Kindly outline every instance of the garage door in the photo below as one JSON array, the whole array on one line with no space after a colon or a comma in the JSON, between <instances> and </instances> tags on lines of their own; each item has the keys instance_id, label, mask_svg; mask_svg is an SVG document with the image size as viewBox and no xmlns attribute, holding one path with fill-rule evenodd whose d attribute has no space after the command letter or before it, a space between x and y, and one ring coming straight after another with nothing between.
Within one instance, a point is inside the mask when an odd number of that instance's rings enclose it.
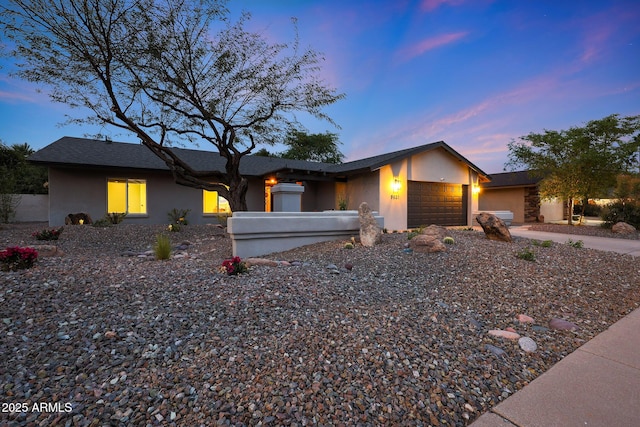
<instances>
[{"instance_id":1,"label":"garage door","mask_svg":"<svg viewBox=\"0 0 640 427\"><path fill-rule=\"evenodd\" d=\"M408 219L407 217L408 228L415 228L423 225L427 226L433 224L446 226L467 225L467 204L468 186L457 184L449 184L433 182L408 181Z\"/></svg>"}]
</instances>

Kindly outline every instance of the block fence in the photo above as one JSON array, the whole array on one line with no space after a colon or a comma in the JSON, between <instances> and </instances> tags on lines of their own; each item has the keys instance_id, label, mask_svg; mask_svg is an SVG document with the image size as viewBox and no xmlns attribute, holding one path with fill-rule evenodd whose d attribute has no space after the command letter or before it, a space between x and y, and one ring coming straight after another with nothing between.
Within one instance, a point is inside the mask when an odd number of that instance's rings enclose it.
<instances>
[{"instance_id":1,"label":"block fence","mask_svg":"<svg viewBox=\"0 0 640 427\"><path fill-rule=\"evenodd\" d=\"M283 251L310 244L359 236L360 225L358 211L324 211L322 212L234 212L232 217L228 218L227 230L232 240L233 255L243 258L261 256L271 253ZM384 218L373 212L374 216L380 227L384 228Z\"/></svg>"}]
</instances>

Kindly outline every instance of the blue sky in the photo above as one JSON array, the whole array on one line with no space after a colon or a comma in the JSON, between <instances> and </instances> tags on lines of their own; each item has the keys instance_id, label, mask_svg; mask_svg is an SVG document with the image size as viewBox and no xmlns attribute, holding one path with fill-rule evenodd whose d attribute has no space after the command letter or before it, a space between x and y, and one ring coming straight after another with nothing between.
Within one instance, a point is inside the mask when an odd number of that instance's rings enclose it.
<instances>
[{"instance_id":1,"label":"blue sky","mask_svg":"<svg viewBox=\"0 0 640 427\"><path fill-rule=\"evenodd\" d=\"M297 17L302 45L311 47L325 54L322 75L326 82L347 95L345 99L325 110L342 128L336 129L326 122L303 120L310 132L336 132L342 144L339 149L351 160L441 140L446 142L487 173L501 172L507 159L507 143L529 133L565 129L616 113L623 116L640 114L640 4L637 0L603 1L394 0L384 1L338 0L235 0L228 5L235 14L243 9L253 14L249 26L274 41L291 41L294 33L289 18ZM37 150L61 137L103 133L118 141L137 141L117 129L58 126L69 112L66 106L49 102L44 88L9 78L5 69L0 71L0 139L6 144L27 143Z\"/></svg>"}]
</instances>

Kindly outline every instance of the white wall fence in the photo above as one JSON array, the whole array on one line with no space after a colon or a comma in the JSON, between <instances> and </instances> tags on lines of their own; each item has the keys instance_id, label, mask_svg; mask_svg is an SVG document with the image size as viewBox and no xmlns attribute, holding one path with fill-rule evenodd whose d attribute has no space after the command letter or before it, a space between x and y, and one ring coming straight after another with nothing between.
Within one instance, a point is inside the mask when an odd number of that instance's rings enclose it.
<instances>
[{"instance_id":1,"label":"white wall fence","mask_svg":"<svg viewBox=\"0 0 640 427\"><path fill-rule=\"evenodd\" d=\"M319 242L358 237L360 228L358 211L325 211L323 212L236 212L228 220L228 232L232 240L233 254L242 258L260 256L276 252L284 251L298 247ZM380 227L384 227L384 220L377 212L373 213Z\"/></svg>"},{"instance_id":2,"label":"white wall fence","mask_svg":"<svg viewBox=\"0 0 640 427\"><path fill-rule=\"evenodd\" d=\"M21 194L15 196L18 202L15 211L15 215L12 220L14 222L49 222L49 194Z\"/></svg>"}]
</instances>

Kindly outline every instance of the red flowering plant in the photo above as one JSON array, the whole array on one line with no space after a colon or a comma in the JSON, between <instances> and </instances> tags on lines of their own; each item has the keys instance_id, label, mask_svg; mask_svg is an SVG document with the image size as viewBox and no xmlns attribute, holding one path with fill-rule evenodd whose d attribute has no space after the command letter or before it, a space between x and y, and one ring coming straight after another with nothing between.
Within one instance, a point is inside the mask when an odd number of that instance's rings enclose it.
<instances>
[{"instance_id":1,"label":"red flowering plant","mask_svg":"<svg viewBox=\"0 0 640 427\"><path fill-rule=\"evenodd\" d=\"M235 275L247 272L248 270L246 264L242 261L240 257L236 256L231 259L228 259L222 262L222 270L228 275Z\"/></svg>"},{"instance_id":2,"label":"red flowering plant","mask_svg":"<svg viewBox=\"0 0 640 427\"><path fill-rule=\"evenodd\" d=\"M16 271L20 269L26 269L32 267L34 262L37 258L38 255L36 250L32 248L8 247L6 249L0 252L0 270L5 271Z\"/></svg>"},{"instance_id":3,"label":"red flowering plant","mask_svg":"<svg viewBox=\"0 0 640 427\"><path fill-rule=\"evenodd\" d=\"M59 229L44 229L44 230L32 233L32 236L36 238L38 240L48 240L46 241L54 240L58 240L59 237L63 231L64 227L60 227Z\"/></svg>"}]
</instances>

